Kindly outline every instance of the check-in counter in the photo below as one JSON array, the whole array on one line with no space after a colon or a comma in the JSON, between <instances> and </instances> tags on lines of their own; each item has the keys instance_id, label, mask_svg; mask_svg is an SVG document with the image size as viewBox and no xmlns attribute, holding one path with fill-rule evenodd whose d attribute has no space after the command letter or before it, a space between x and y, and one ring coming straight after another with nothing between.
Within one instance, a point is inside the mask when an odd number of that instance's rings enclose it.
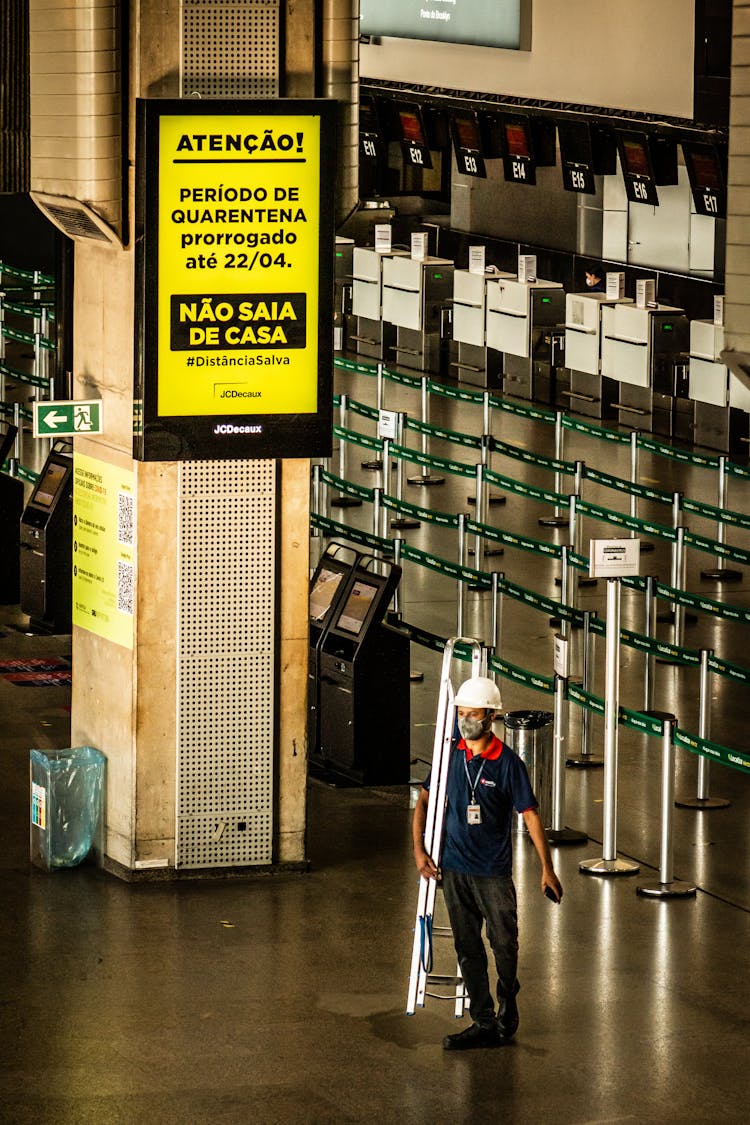
<instances>
[{"instance_id":1,"label":"check-in counter","mask_svg":"<svg viewBox=\"0 0 750 1125\"><path fill-rule=\"evenodd\" d=\"M432 256L421 258L394 256L383 261L383 321L396 328L395 359L396 365L439 374L443 364L443 319L449 307L453 286L454 263L450 260Z\"/></svg>"},{"instance_id":2,"label":"check-in counter","mask_svg":"<svg viewBox=\"0 0 750 1125\"><path fill-rule=\"evenodd\" d=\"M459 380L480 387L502 387L502 353L486 347L486 332L487 286L490 281L503 278L510 279L515 275L490 269L481 273L456 269L453 278L452 337L454 343L451 367Z\"/></svg>"},{"instance_id":3,"label":"check-in counter","mask_svg":"<svg viewBox=\"0 0 750 1125\"><path fill-rule=\"evenodd\" d=\"M558 327L562 322L565 309L565 295L561 285L555 282L540 279L532 282L501 278L487 283L486 330L486 345L504 354L504 392L524 398L550 402L554 397L554 376L557 359L555 340L563 344L562 334Z\"/></svg>"},{"instance_id":4,"label":"check-in counter","mask_svg":"<svg viewBox=\"0 0 750 1125\"><path fill-rule=\"evenodd\" d=\"M621 424L665 435L672 436L676 399L682 397L677 370L678 361L688 350L688 322L683 309L661 304L643 308L635 304L618 303L602 312L602 374L616 383L615 416Z\"/></svg>"},{"instance_id":5,"label":"check-in counter","mask_svg":"<svg viewBox=\"0 0 750 1125\"><path fill-rule=\"evenodd\" d=\"M371 248L354 246L352 257L352 315L354 319L354 329L349 336L350 343L358 354L383 361L390 357L390 350L395 343L395 327L383 323L383 267L385 262L395 257L406 257L408 252L401 250L385 252Z\"/></svg>"},{"instance_id":6,"label":"check-in counter","mask_svg":"<svg viewBox=\"0 0 750 1125\"><path fill-rule=\"evenodd\" d=\"M574 293L566 295L565 308L565 366L569 373L570 386L561 393L571 409L585 416L608 420L614 416L615 384L603 378L601 368L602 340L602 328L605 311L618 303L633 303L629 298L608 298L605 293Z\"/></svg>"},{"instance_id":7,"label":"check-in counter","mask_svg":"<svg viewBox=\"0 0 750 1125\"><path fill-rule=\"evenodd\" d=\"M711 320L695 320L690 322L689 376L689 388L691 435L696 444L718 450L724 453L748 453L748 423L750 419L750 390L721 362L720 355L725 346L725 328Z\"/></svg>"}]
</instances>

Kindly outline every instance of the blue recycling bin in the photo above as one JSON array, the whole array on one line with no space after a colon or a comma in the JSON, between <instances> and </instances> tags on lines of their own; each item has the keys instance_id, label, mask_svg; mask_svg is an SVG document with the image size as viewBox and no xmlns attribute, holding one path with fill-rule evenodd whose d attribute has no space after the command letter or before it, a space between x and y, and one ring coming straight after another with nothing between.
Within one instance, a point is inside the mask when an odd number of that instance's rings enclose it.
<instances>
[{"instance_id":1,"label":"blue recycling bin","mask_svg":"<svg viewBox=\"0 0 750 1125\"><path fill-rule=\"evenodd\" d=\"M48 870L76 866L89 855L101 826L105 757L98 749L87 746L57 750L30 750L31 823L30 840L32 862Z\"/></svg>"}]
</instances>

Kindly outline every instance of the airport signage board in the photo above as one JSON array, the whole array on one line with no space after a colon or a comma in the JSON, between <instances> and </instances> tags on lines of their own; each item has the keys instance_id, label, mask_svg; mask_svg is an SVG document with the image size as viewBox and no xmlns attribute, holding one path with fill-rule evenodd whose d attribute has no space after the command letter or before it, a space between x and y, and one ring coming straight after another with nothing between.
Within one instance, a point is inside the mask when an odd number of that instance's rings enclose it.
<instances>
[{"instance_id":1,"label":"airport signage board","mask_svg":"<svg viewBox=\"0 0 750 1125\"><path fill-rule=\"evenodd\" d=\"M333 208L335 105L328 100L204 101L157 99L137 102L138 136L136 354L136 418L133 456L144 461L324 456L330 454L332 417L333 273L334 245Z\"/></svg>"}]
</instances>

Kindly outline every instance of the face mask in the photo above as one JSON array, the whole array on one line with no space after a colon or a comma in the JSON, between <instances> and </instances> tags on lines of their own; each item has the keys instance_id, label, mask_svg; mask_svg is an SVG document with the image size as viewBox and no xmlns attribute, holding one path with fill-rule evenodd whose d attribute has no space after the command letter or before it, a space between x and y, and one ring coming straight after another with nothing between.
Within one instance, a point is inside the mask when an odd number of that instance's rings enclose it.
<instances>
[{"instance_id":1,"label":"face mask","mask_svg":"<svg viewBox=\"0 0 750 1125\"><path fill-rule=\"evenodd\" d=\"M468 718L458 718L458 726L460 734L464 740L477 740L485 733L489 720L480 720L466 717Z\"/></svg>"}]
</instances>

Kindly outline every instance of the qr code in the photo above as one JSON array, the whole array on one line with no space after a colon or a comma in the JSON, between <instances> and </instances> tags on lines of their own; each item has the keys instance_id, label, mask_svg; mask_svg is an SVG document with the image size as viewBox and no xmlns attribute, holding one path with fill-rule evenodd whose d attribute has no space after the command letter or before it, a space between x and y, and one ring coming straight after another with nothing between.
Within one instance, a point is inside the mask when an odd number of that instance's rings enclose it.
<instances>
[{"instance_id":1,"label":"qr code","mask_svg":"<svg viewBox=\"0 0 750 1125\"><path fill-rule=\"evenodd\" d=\"M134 496L124 492L118 492L117 541L122 544L132 546L134 542Z\"/></svg>"},{"instance_id":2,"label":"qr code","mask_svg":"<svg viewBox=\"0 0 750 1125\"><path fill-rule=\"evenodd\" d=\"M132 563L118 561L117 566L117 610L131 615L133 614L134 580L134 567Z\"/></svg>"}]
</instances>

